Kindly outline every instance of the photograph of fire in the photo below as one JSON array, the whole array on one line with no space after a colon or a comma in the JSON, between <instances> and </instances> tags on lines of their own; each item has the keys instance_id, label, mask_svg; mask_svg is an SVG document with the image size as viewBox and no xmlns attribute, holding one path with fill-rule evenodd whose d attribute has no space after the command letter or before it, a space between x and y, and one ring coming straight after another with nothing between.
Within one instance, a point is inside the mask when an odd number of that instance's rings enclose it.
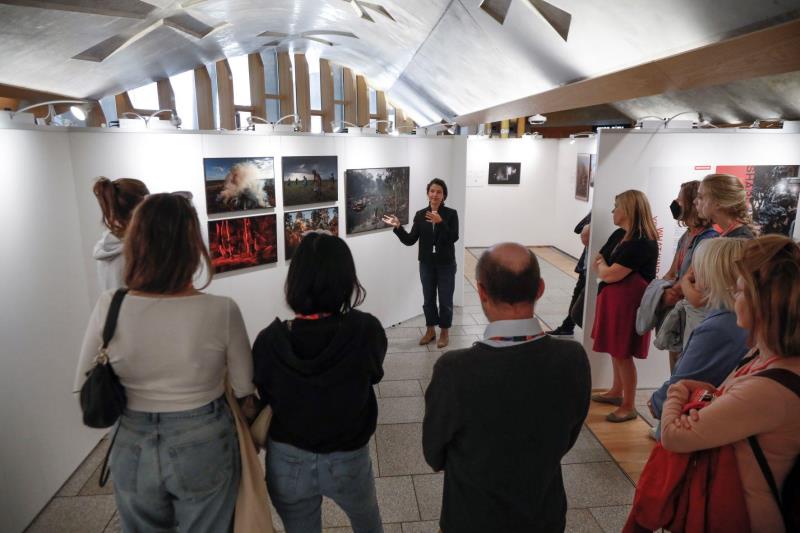
<instances>
[{"instance_id":1,"label":"photograph of fire","mask_svg":"<svg viewBox=\"0 0 800 533\"><path fill-rule=\"evenodd\" d=\"M303 237L309 231L321 230L328 231L333 235L338 236L338 207L329 207L285 213L284 218L285 246L285 259L290 260L293 256Z\"/></svg>"},{"instance_id":2,"label":"photograph of fire","mask_svg":"<svg viewBox=\"0 0 800 533\"><path fill-rule=\"evenodd\" d=\"M277 262L276 214L218 220L208 221L209 250L215 273L222 273Z\"/></svg>"},{"instance_id":3,"label":"photograph of fire","mask_svg":"<svg viewBox=\"0 0 800 533\"><path fill-rule=\"evenodd\" d=\"M212 214L269 208L275 206L274 158L269 157L259 158L207 158L203 159L205 182L207 213Z\"/></svg>"}]
</instances>

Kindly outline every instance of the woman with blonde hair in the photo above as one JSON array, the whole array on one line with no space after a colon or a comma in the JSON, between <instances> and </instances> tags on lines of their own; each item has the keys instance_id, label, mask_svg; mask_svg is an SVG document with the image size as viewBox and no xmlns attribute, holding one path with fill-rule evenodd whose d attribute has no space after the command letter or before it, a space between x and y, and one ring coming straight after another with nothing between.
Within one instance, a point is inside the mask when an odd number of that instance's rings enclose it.
<instances>
[{"instance_id":1,"label":"woman with blonde hair","mask_svg":"<svg viewBox=\"0 0 800 533\"><path fill-rule=\"evenodd\" d=\"M718 386L736 366L748 351L747 340L748 332L738 326L734 306L734 298L730 288L736 285L736 262L740 259L747 240L735 238L731 239L714 239L703 242L694 254L692 265L695 273L697 292L702 295L701 301L689 302L696 307L707 307L708 315L692 332L670 378L651 395L648 405L654 417L660 419L669 386L683 379L704 381Z\"/></svg>"},{"instance_id":2,"label":"woman with blonde hair","mask_svg":"<svg viewBox=\"0 0 800 533\"><path fill-rule=\"evenodd\" d=\"M790 388L763 374L781 372L787 383L800 380L800 284L800 247L789 238L778 235L769 235L747 242L738 261L734 303L738 326L749 331L749 341L753 347L751 356L717 388L713 384L692 380L681 380L669 388L662 416L662 445L670 451L684 453L733 444L736 457L752 532L779 533L786 530L779 505L766 480L766 471L760 468L748 438L754 435L779 494L785 479L800 454L800 396ZM707 391L714 398L700 410L692 409L684 416L684 407L699 391Z\"/></svg>"},{"instance_id":3,"label":"woman with blonde hair","mask_svg":"<svg viewBox=\"0 0 800 533\"><path fill-rule=\"evenodd\" d=\"M612 234L595 259L594 267L601 282L597 298L595 318L591 336L594 340L593 349L598 352L608 353L612 356L613 372L613 383L611 389L602 394L592 396L594 401L616 405L618 409L608 415L607 420L611 422L623 422L637 417L634 405L637 376L633 358L647 358L651 334L638 335L635 327L636 313L646 287L656 276L658 253L657 232L647 198L641 191L629 190L617 195L612 213L614 224L621 228Z\"/></svg>"},{"instance_id":4,"label":"woman with blonde hair","mask_svg":"<svg viewBox=\"0 0 800 533\"><path fill-rule=\"evenodd\" d=\"M93 192L96 197L102 213L102 220L106 229L96 244L93 251L93 257L97 262L98 282L101 290L115 289L124 285L123 278L125 265L123 254L123 241L134 210L149 193L147 186L138 179L123 178L112 181L105 177L99 177L93 187Z\"/></svg>"},{"instance_id":5,"label":"woman with blonde hair","mask_svg":"<svg viewBox=\"0 0 800 533\"><path fill-rule=\"evenodd\" d=\"M127 295L123 293L116 330L108 346L109 362L126 392L127 406L119 420L119 428L110 456L115 499L123 531L174 531L209 532L230 531L242 471L235 422L224 396L226 374L236 397L246 399L253 391L253 365L248 336L237 304L229 298L200 292L194 285L194 277L203 266L211 273L211 266L195 209L187 198L176 194L150 195L135 211L125 241ZM115 291L102 293L90 318L80 356L74 388L79 392L102 342L102 333Z\"/></svg>"},{"instance_id":6,"label":"woman with blonde hair","mask_svg":"<svg viewBox=\"0 0 800 533\"><path fill-rule=\"evenodd\" d=\"M699 187L696 200L699 214L704 218L710 221L721 229L720 236L725 237L752 238L755 236L749 225L751 220L747 205L747 197L745 187L737 177L727 174L710 174L703 179Z\"/></svg>"}]
</instances>

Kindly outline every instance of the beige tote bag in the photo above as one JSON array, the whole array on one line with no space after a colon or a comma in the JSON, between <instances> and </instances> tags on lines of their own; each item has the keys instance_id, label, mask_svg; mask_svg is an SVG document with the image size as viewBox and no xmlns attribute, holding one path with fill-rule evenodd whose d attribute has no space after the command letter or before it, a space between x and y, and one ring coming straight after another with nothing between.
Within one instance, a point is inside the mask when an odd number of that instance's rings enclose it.
<instances>
[{"instance_id":1,"label":"beige tote bag","mask_svg":"<svg viewBox=\"0 0 800 533\"><path fill-rule=\"evenodd\" d=\"M226 388L226 398L235 418L241 458L241 476L236 504L233 529L234 533L274 533L264 470L251 436L250 429L241 411L229 384Z\"/></svg>"}]
</instances>

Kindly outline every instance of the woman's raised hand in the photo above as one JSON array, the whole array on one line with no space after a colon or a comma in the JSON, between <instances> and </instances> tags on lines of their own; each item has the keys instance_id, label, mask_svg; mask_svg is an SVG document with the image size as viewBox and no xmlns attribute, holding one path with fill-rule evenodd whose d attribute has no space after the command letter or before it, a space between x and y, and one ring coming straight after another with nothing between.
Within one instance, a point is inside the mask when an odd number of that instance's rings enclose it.
<instances>
[{"instance_id":1,"label":"woman's raised hand","mask_svg":"<svg viewBox=\"0 0 800 533\"><path fill-rule=\"evenodd\" d=\"M425 216L427 221L437 224L442 222L442 218L437 211L428 211Z\"/></svg>"},{"instance_id":2,"label":"woman's raised hand","mask_svg":"<svg viewBox=\"0 0 800 533\"><path fill-rule=\"evenodd\" d=\"M396 216L392 215L383 215L382 220L385 224L390 225L396 228L400 227L401 224L399 220Z\"/></svg>"}]
</instances>

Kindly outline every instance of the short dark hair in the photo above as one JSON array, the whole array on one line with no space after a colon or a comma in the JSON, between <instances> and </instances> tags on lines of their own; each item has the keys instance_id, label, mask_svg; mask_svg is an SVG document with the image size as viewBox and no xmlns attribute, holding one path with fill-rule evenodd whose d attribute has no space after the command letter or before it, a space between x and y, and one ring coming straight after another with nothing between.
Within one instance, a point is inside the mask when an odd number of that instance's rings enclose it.
<instances>
[{"instance_id":1,"label":"short dark hair","mask_svg":"<svg viewBox=\"0 0 800 533\"><path fill-rule=\"evenodd\" d=\"M124 243L124 253L126 265L125 282L128 288L144 292L167 294L179 292L187 288L203 260L209 273L208 285L212 269L208 253L203 240L197 214L189 199L178 195L162 193L148 196L135 210Z\"/></svg>"},{"instance_id":2,"label":"short dark hair","mask_svg":"<svg viewBox=\"0 0 800 533\"><path fill-rule=\"evenodd\" d=\"M297 314L328 313L346 312L363 303L367 293L357 278L353 257L348 246L343 240L335 236L313 232L306 235L300 243L292 258L285 285L285 294L287 303Z\"/></svg>"},{"instance_id":3,"label":"short dark hair","mask_svg":"<svg viewBox=\"0 0 800 533\"><path fill-rule=\"evenodd\" d=\"M487 250L480 257L476 267L476 279L484 288L491 301L510 304L525 302L532 302L536 300L541 280L539 264L535 255L529 249L529 263L525 268L517 272L511 270L497 260L491 250Z\"/></svg>"},{"instance_id":4,"label":"short dark hair","mask_svg":"<svg viewBox=\"0 0 800 533\"><path fill-rule=\"evenodd\" d=\"M448 195L448 191L446 183L441 179L437 178L433 178L426 186L426 193L429 192L432 185L436 185L440 186L443 190L444 199L446 199Z\"/></svg>"}]
</instances>

